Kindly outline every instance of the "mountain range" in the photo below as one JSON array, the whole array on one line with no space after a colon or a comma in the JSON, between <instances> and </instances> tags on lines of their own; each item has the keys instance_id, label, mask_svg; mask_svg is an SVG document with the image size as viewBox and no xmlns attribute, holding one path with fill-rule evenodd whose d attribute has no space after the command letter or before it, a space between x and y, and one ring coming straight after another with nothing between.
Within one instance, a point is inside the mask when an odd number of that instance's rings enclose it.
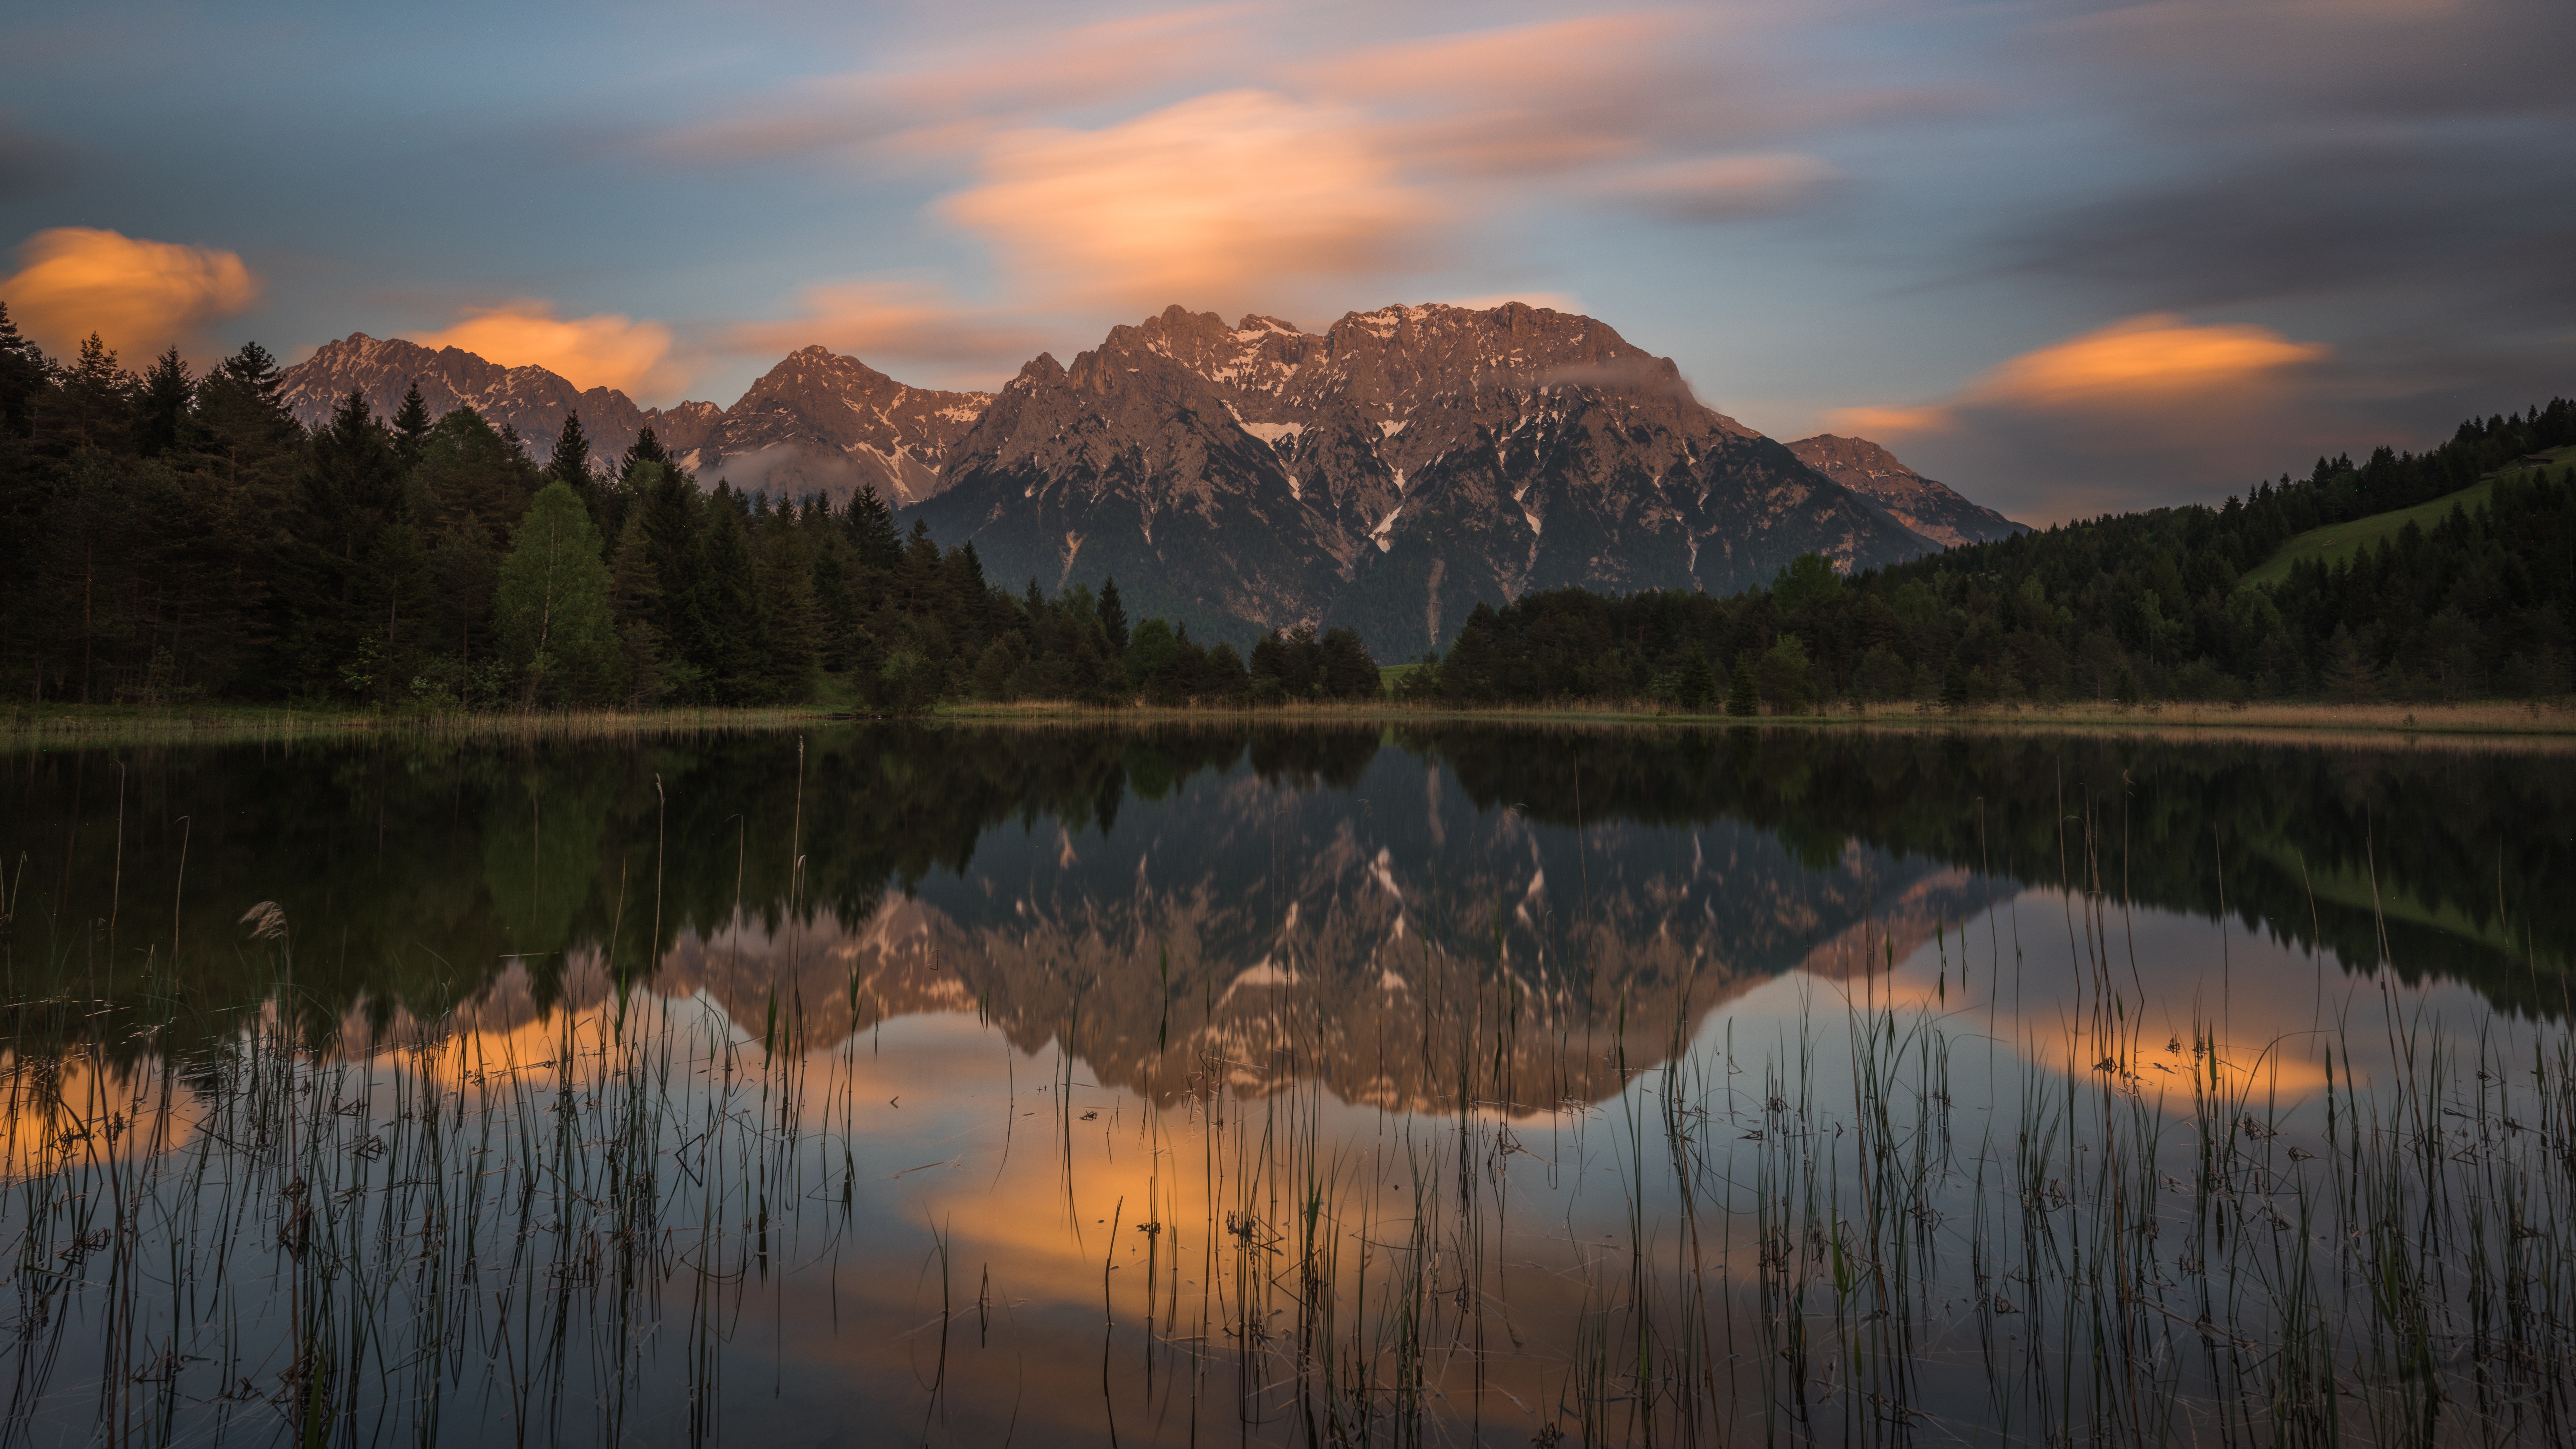
<instances>
[{"instance_id":1,"label":"mountain range","mask_svg":"<svg viewBox=\"0 0 2576 1449\"><path fill-rule=\"evenodd\" d=\"M1768 581L1791 556L1815 550L1847 569L1872 567L2021 529L1865 440L1822 435L1785 446L1698 402L1672 361L1648 354L1596 319L1510 302L1497 307L1393 306L1344 316L1320 334L1259 314L1234 322L1173 306L1063 363L1043 353L995 394L914 389L855 359L810 346L785 357L728 408L698 400L647 410L613 389L580 390L542 367L505 368L461 350L351 334L286 370L285 402L309 424L355 390L387 417L416 382L432 415L470 405L544 455L575 411L599 456L615 456L647 428L693 472L776 494L845 496L867 484L949 544L972 541L990 579L1059 588L1117 577L1134 613L1168 616L1222 637L1301 622L1355 627L1379 658L1407 658L1451 635L1474 607L1549 588L1734 590Z\"/></svg>"}]
</instances>

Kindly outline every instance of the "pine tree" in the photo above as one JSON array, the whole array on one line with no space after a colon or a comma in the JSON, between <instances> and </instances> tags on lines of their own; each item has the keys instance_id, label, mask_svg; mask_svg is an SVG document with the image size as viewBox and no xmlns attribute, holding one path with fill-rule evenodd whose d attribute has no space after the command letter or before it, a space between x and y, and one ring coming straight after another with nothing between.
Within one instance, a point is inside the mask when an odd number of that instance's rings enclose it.
<instances>
[{"instance_id":1,"label":"pine tree","mask_svg":"<svg viewBox=\"0 0 2576 1449\"><path fill-rule=\"evenodd\" d=\"M188 367L174 345L161 354L143 378L138 401L138 440L143 456L158 457L178 447L196 389Z\"/></svg>"},{"instance_id":2,"label":"pine tree","mask_svg":"<svg viewBox=\"0 0 2576 1449\"><path fill-rule=\"evenodd\" d=\"M1754 662L1749 650L1738 654L1728 682L1725 711L1729 716L1750 717L1759 714L1759 696L1757 691Z\"/></svg>"},{"instance_id":3,"label":"pine tree","mask_svg":"<svg viewBox=\"0 0 2576 1449\"><path fill-rule=\"evenodd\" d=\"M589 443L578 412L569 412L543 470L544 475L566 484L581 497L604 537L613 538L622 533L625 510L617 505L625 501L622 493L614 502L606 496L591 468Z\"/></svg>"},{"instance_id":4,"label":"pine tree","mask_svg":"<svg viewBox=\"0 0 2576 1449\"><path fill-rule=\"evenodd\" d=\"M611 582L589 514L571 489L557 480L541 490L514 532L512 552L501 565L495 599L496 628L504 656L521 675L525 703L599 703L621 697L625 659L611 607Z\"/></svg>"},{"instance_id":5,"label":"pine tree","mask_svg":"<svg viewBox=\"0 0 2576 1449\"><path fill-rule=\"evenodd\" d=\"M670 469L671 461L667 451L659 442L650 426L640 430L637 440L627 449L621 462L618 475L621 487L631 492L639 486L635 481L638 468L648 464Z\"/></svg>"},{"instance_id":6,"label":"pine tree","mask_svg":"<svg viewBox=\"0 0 2576 1449\"><path fill-rule=\"evenodd\" d=\"M32 341L23 337L15 322L8 316L5 301L0 301L0 436L28 437L31 426L31 411L38 395L51 376L52 366Z\"/></svg>"},{"instance_id":7,"label":"pine tree","mask_svg":"<svg viewBox=\"0 0 2576 1449\"><path fill-rule=\"evenodd\" d=\"M740 507L721 487L708 504L709 519L702 552L703 568L696 582L702 649L695 661L705 669L717 701L730 704L753 703L765 698L768 682L764 622L760 616L758 579L745 535Z\"/></svg>"},{"instance_id":8,"label":"pine tree","mask_svg":"<svg viewBox=\"0 0 2576 1449\"><path fill-rule=\"evenodd\" d=\"M633 708L659 701L664 691L664 637L658 622L662 615L662 589L652 564L642 511L630 511L611 560L611 606L627 663L627 703Z\"/></svg>"},{"instance_id":9,"label":"pine tree","mask_svg":"<svg viewBox=\"0 0 2576 1449\"><path fill-rule=\"evenodd\" d=\"M891 512L880 498L872 484L864 484L856 492L843 519L844 532L855 553L858 566L863 572L890 573L900 564L903 544L892 522Z\"/></svg>"},{"instance_id":10,"label":"pine tree","mask_svg":"<svg viewBox=\"0 0 2576 1449\"><path fill-rule=\"evenodd\" d=\"M768 702L799 702L811 696L821 637L812 568L793 516L784 512L771 515L762 525L758 540L757 597L761 634L761 697Z\"/></svg>"},{"instance_id":11,"label":"pine tree","mask_svg":"<svg viewBox=\"0 0 2576 1449\"><path fill-rule=\"evenodd\" d=\"M416 380L412 379L392 423L396 454L405 468L415 467L419 464L431 429L432 423Z\"/></svg>"},{"instance_id":12,"label":"pine tree","mask_svg":"<svg viewBox=\"0 0 2576 1449\"><path fill-rule=\"evenodd\" d=\"M1105 580L1097 605L1097 614L1112 655L1123 655L1128 647L1130 639L1129 621L1113 575Z\"/></svg>"}]
</instances>

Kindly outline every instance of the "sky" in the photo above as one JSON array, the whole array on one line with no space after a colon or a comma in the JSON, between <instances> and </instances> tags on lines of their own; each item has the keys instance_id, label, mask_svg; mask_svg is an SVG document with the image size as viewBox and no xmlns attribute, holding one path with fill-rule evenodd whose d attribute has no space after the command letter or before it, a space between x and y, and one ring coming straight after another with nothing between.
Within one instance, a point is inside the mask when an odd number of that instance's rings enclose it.
<instances>
[{"instance_id":1,"label":"sky","mask_svg":"<svg viewBox=\"0 0 2576 1449\"><path fill-rule=\"evenodd\" d=\"M240 0L224 6L19 2L0 18L0 302L57 356L95 329L132 365L172 344L202 364L254 338L288 360L353 331L455 346L659 403L732 399L787 351L818 342L921 386L998 386L1040 349L1064 359L1163 306L1283 317L1309 330L1388 303L1520 301L1588 314L1679 365L1704 402L1784 441L1824 430L1873 438L1972 497L2033 523L2226 495L2329 454L2438 443L2459 421L2576 393L2576 13L2569 0L1904 0L1654 6L1327 0L1177 6L766 0L727 4L363 7Z\"/></svg>"}]
</instances>

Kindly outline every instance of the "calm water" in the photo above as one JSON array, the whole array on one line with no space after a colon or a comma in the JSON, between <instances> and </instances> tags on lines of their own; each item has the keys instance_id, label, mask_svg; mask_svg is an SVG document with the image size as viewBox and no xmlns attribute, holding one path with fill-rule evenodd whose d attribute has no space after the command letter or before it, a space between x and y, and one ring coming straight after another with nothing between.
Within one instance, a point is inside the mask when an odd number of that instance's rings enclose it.
<instances>
[{"instance_id":1,"label":"calm water","mask_svg":"<svg viewBox=\"0 0 2576 1449\"><path fill-rule=\"evenodd\" d=\"M2565 1442L2576 1313L2576 1150L2564 1058L2576 924L2576 754L2563 749L1442 726L1416 730L849 730L589 744L73 751L7 757L6 858L8 1442L1446 1443L2316 1439Z\"/></svg>"}]
</instances>

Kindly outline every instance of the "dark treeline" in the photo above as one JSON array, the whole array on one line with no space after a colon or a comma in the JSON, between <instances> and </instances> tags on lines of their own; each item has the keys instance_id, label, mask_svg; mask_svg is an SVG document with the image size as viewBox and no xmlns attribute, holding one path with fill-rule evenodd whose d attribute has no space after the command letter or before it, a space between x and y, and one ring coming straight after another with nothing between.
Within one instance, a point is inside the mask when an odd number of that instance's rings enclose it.
<instances>
[{"instance_id":1,"label":"dark treeline","mask_svg":"<svg viewBox=\"0 0 2576 1449\"><path fill-rule=\"evenodd\" d=\"M1530 595L1499 609L1479 606L1438 666L1410 672L1398 693L1445 702L1654 699L1685 708L1797 712L1824 698L1959 704L2066 700L2446 700L2556 696L2569 691L2576 583L2576 468L2516 468L2519 459L2576 442L2576 405L2562 399L2525 414L2463 423L2451 441L2420 456L2381 449L2364 462L2319 459L2308 479L2265 483L2217 508L2196 505L2109 516L1968 547L1845 579L1815 556L1799 559L1772 586L1721 599L1675 591L1610 598L1575 589ZM2330 565L2304 560L2277 584L2240 581L2296 533L2442 498L2494 474L2493 496Z\"/></svg>"},{"instance_id":2,"label":"dark treeline","mask_svg":"<svg viewBox=\"0 0 2576 1449\"><path fill-rule=\"evenodd\" d=\"M1614 826L1693 830L1735 821L1776 836L1814 872L1838 872L1852 843L1993 877L1999 905L2017 882L2052 886L2096 868L2114 893L2319 948L2360 970L2391 959L2410 975L2464 979L2497 1004L2552 1015L2568 1011L2576 898L2547 887L2576 868L2569 775L2515 754L2190 745L2147 739L1683 729L1558 730L1428 720L1393 730L1298 727L1270 714L1192 728L951 730L895 722L828 729L806 740L765 732L496 749L417 737L351 747L37 751L9 759L0 846L13 861L12 916L0 920L8 1037L89 1028L56 1008L67 990L127 1001L174 996L209 1033L231 1028L203 1010L266 1000L277 962L242 946L244 906L274 898L290 922L297 989L321 1034L350 1014L441 1013L527 961L542 997L566 953L615 941L614 960L645 974L681 941L718 932L740 909L774 931L789 918L859 926L892 894L921 890L977 921L1016 921L1013 891L941 890L935 878L1010 871L1013 849L1058 860L1057 830L1097 871L1048 875L1049 888L1135 894L1130 857L1092 847L1141 806L1184 799L1191 780L1231 772L1344 803L1312 815L1271 813L1244 861L1240 795L1223 790L1152 822L1152 839L1233 890L1275 858L1330 857L1349 831L1454 885L1470 853L1426 818L1418 767L1371 794L1365 777L1390 751L1445 770L1474 807L1589 833L1596 869L1645 880L1665 856ZM1461 897L1447 906L1480 937L1496 903ZM2034 967L2063 926L2024 918ZM1587 951L1557 951L1552 970L1590 971ZM1208 958L1229 974L1267 947ZM1376 970L1365 953L1331 969Z\"/></svg>"},{"instance_id":3,"label":"dark treeline","mask_svg":"<svg viewBox=\"0 0 2576 1449\"><path fill-rule=\"evenodd\" d=\"M469 408L431 419L414 389L395 418L378 419L354 393L324 425L307 431L280 407L277 363L255 343L200 377L172 349L137 376L94 336L68 364L44 357L0 311L0 694L20 700L150 704L239 701L418 709L800 703L831 690L868 710L911 713L942 699L1261 702L1379 695L1377 666L1347 631L1275 633L1245 654L1154 618L1130 625L1114 583L1051 595L986 579L972 546L941 549L918 524L907 538L871 490L839 508L820 496L788 501L698 485L647 431L620 459L592 459L576 415L545 462Z\"/></svg>"}]
</instances>

